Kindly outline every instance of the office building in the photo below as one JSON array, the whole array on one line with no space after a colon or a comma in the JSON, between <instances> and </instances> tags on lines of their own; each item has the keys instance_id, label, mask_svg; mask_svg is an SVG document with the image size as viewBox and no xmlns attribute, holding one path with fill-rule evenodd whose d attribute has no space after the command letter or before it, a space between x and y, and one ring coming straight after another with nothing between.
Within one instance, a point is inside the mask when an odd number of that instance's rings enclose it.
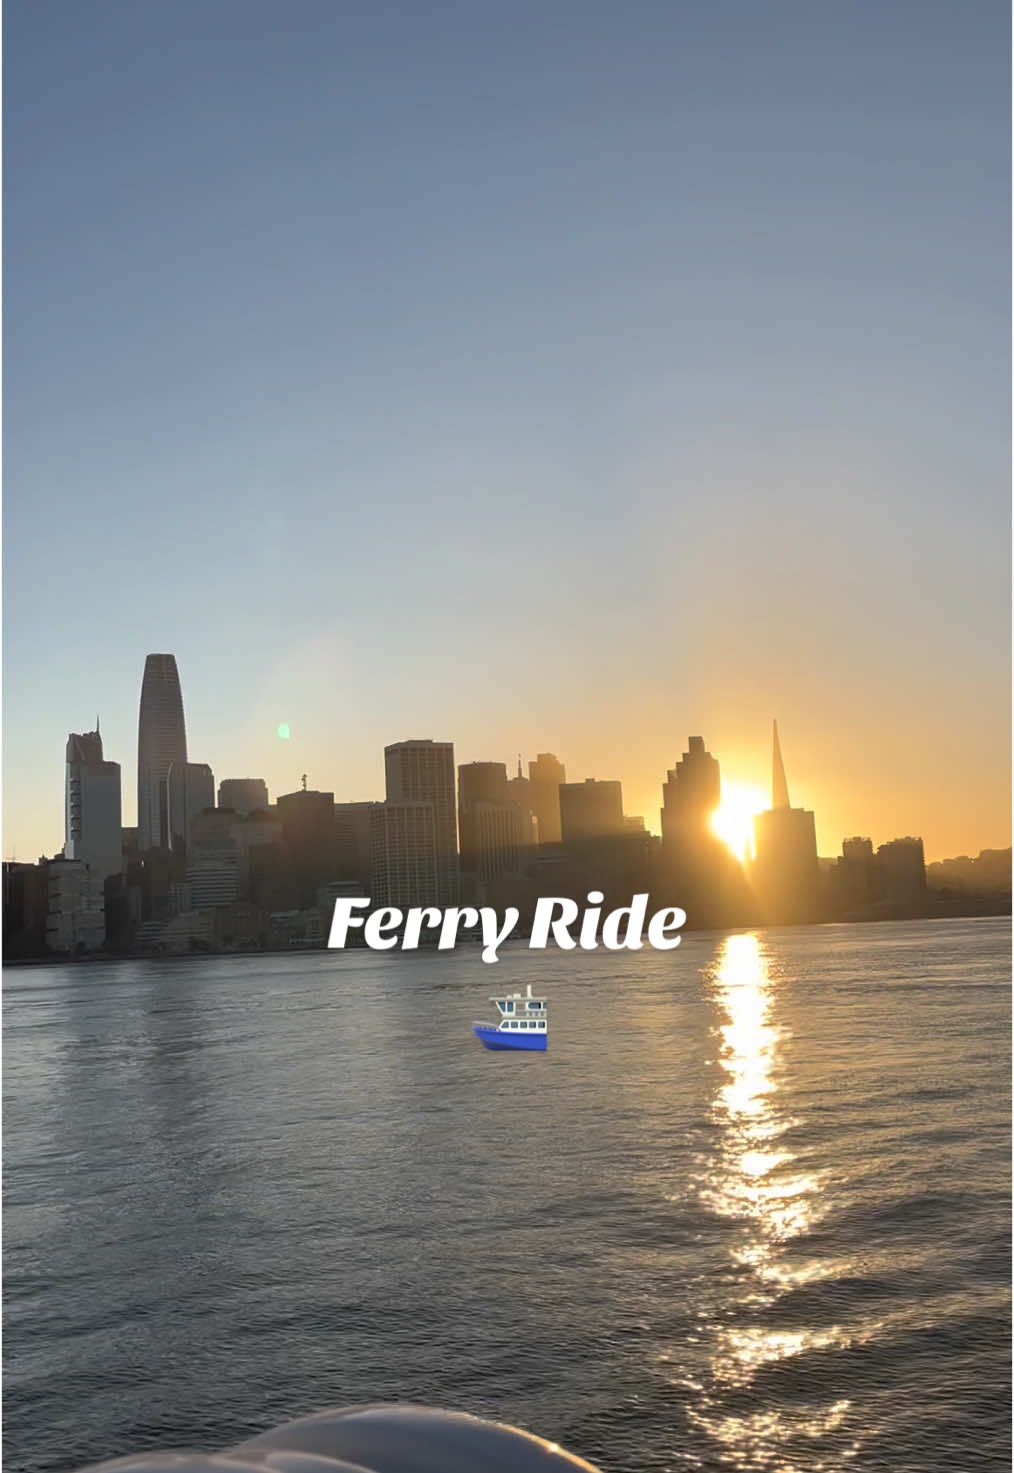
<instances>
[{"instance_id":1,"label":"office building","mask_svg":"<svg viewBox=\"0 0 1014 1473\"><path fill-rule=\"evenodd\" d=\"M360 801L334 804L334 817L336 852L336 874L339 882L353 883L359 886L360 892L368 894L372 870L372 811L380 805L374 801Z\"/></svg>"},{"instance_id":2,"label":"office building","mask_svg":"<svg viewBox=\"0 0 1014 1473\"><path fill-rule=\"evenodd\" d=\"M121 795L121 773L119 764L104 760L102 742L97 720L95 732L70 734L67 741L65 771L65 858L87 864L97 908L101 909L105 879L122 872Z\"/></svg>"},{"instance_id":3,"label":"office building","mask_svg":"<svg viewBox=\"0 0 1014 1473\"><path fill-rule=\"evenodd\" d=\"M314 905L317 890L336 879L337 853L333 793L304 789L278 797L276 807L277 817L280 822L286 860L296 892L298 908Z\"/></svg>"},{"instance_id":4,"label":"office building","mask_svg":"<svg viewBox=\"0 0 1014 1473\"><path fill-rule=\"evenodd\" d=\"M457 825L453 744L424 738L391 744L385 749L386 800L396 805L431 803L433 810L438 886L438 894L433 903L447 905L456 903L458 892Z\"/></svg>"},{"instance_id":5,"label":"office building","mask_svg":"<svg viewBox=\"0 0 1014 1473\"><path fill-rule=\"evenodd\" d=\"M417 906L443 906L442 896L446 883L446 871L442 863L445 852L438 844L438 820L433 802L388 802L374 805L371 812L371 896L374 907L389 906L405 910ZM439 837L446 842L446 835L439 828Z\"/></svg>"},{"instance_id":6,"label":"office building","mask_svg":"<svg viewBox=\"0 0 1014 1473\"><path fill-rule=\"evenodd\" d=\"M754 820L754 862L751 871L763 918L770 921L800 921L814 918L817 907L818 866L814 813L791 806L776 721L773 725L772 808L757 815Z\"/></svg>"},{"instance_id":7,"label":"office building","mask_svg":"<svg viewBox=\"0 0 1014 1473\"><path fill-rule=\"evenodd\" d=\"M214 808L215 790L214 778L211 768L207 764L190 762L171 764L167 778L167 785L170 819L170 848L186 850L193 821L199 813Z\"/></svg>"},{"instance_id":8,"label":"office building","mask_svg":"<svg viewBox=\"0 0 1014 1473\"><path fill-rule=\"evenodd\" d=\"M152 848L170 848L171 840L168 783L169 768L174 764L185 764L187 760L187 742L181 688L175 657L171 654L149 654L146 659L140 698L138 740L138 815L139 847L142 852Z\"/></svg>"},{"instance_id":9,"label":"office building","mask_svg":"<svg viewBox=\"0 0 1014 1473\"><path fill-rule=\"evenodd\" d=\"M186 850L186 884L188 888L190 907L195 911L231 904L241 893L242 852L233 831L236 821L233 814L211 807L194 817Z\"/></svg>"},{"instance_id":10,"label":"office building","mask_svg":"<svg viewBox=\"0 0 1014 1473\"><path fill-rule=\"evenodd\" d=\"M720 763L706 750L703 737L690 736L687 749L674 768L667 772L667 779L663 786L663 806L661 812L661 833L664 848L694 847L704 838L713 839L711 823L721 799Z\"/></svg>"},{"instance_id":11,"label":"office building","mask_svg":"<svg viewBox=\"0 0 1014 1473\"><path fill-rule=\"evenodd\" d=\"M486 882L518 871L522 834L522 816L520 807L509 797L510 789L505 764L492 762L474 762L459 766L459 804L460 860L462 873Z\"/></svg>"}]
</instances>

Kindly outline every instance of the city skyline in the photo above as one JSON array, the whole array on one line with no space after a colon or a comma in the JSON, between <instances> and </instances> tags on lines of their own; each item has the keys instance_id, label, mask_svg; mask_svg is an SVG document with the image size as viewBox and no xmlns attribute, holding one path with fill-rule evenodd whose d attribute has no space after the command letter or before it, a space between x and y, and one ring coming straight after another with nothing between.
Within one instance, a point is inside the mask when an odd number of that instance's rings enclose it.
<instances>
[{"instance_id":1,"label":"city skyline","mask_svg":"<svg viewBox=\"0 0 1014 1473\"><path fill-rule=\"evenodd\" d=\"M380 779L373 790L342 790L327 772L297 772L301 742L289 723L277 723L262 751L276 754L274 762L262 763L261 770L238 770L243 765L227 757L222 763L186 761L187 736L184 709L192 709L184 696L184 681L174 654L148 654L145 658L135 721L138 738L132 755L110 759L124 771L138 773L136 792L142 790L141 734L145 726L144 708L151 708L153 680L158 679L159 712L168 701L169 725L179 724L185 773L205 774L200 791L208 790L213 806L221 784L265 783L273 804L280 795L297 792L304 782L312 789L334 792L336 801L348 803L381 801L390 784L389 757L394 749L418 745L451 746L455 783L460 768L502 765L511 776L520 761L526 770L535 753L518 752L502 762L496 755L462 756L453 734L444 740L417 736L390 737L380 746ZM748 767L749 777L741 776L742 768L730 773L727 760L709 736L708 745L721 762L721 805L713 817L713 831L740 860L750 857L753 847L753 817L769 808L790 807L777 721L773 722L774 757L769 726L763 760ZM622 772L601 769L580 774L566 753L557 752L572 785L588 779L622 785L624 811L642 818L647 832L659 838L664 832L662 810L673 771L662 771L654 781L655 800L638 807L637 789ZM918 817L906 827L893 827L882 822L845 824L830 838L827 819L822 820L818 799L811 799L812 787L802 784L799 806L815 815L818 853L830 857L839 853L843 839L862 832L886 839L910 833L922 836L931 823ZM10 848L5 836L5 860L34 858L60 852L60 843L43 844L35 853ZM170 823L172 807L183 805L172 794L172 765L167 757L168 786L163 778L163 803L166 823ZM137 826L138 812L131 813L128 790L121 797L124 828ZM959 852L935 854L927 845L926 856L929 861L958 857ZM1003 844L982 843L962 852L973 855L984 849L1007 847ZM688 754L676 751L675 763L682 768ZM793 749L793 791L797 766L801 765ZM61 797L59 820L64 825L64 803ZM551 741L542 741L539 752L552 747ZM700 737L690 737L691 753ZM290 754L288 762L278 758L278 752ZM712 764L715 759L709 752L702 755ZM650 779L643 790L651 794ZM686 738L676 738L679 749ZM164 683L169 697L161 696Z\"/></svg>"},{"instance_id":2,"label":"city skyline","mask_svg":"<svg viewBox=\"0 0 1014 1473\"><path fill-rule=\"evenodd\" d=\"M704 732L730 781L766 785L768 722L780 719L795 799L816 813L822 853L845 832L924 833L929 856L947 857L1009 843L1009 13L1002 5L720 6L520 4L503 11L262 3L164 7L55 3L8 6L7 144L5 854L51 847L62 827L51 780L69 731L91 724L98 695L107 750L127 773L133 759L137 652L174 649L185 675L190 747L220 775L257 773L285 792L305 773L348 797L383 792L382 747L417 732L452 735L461 761L559 751L575 776L620 777L629 808L657 827L657 789L688 731Z\"/></svg>"}]
</instances>

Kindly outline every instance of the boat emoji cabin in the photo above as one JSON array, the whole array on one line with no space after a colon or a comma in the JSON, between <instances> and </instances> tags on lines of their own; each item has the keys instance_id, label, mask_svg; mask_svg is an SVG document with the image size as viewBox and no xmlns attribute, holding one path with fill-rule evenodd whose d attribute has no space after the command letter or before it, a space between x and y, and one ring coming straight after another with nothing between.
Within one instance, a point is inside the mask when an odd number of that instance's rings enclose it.
<instances>
[{"instance_id":1,"label":"boat emoji cabin","mask_svg":"<svg viewBox=\"0 0 1014 1473\"><path fill-rule=\"evenodd\" d=\"M546 1050L548 1035L547 997L534 997L529 983L526 994L514 993L491 998L500 1015L498 1023L479 1022L473 1023L473 1031L488 1050Z\"/></svg>"}]
</instances>

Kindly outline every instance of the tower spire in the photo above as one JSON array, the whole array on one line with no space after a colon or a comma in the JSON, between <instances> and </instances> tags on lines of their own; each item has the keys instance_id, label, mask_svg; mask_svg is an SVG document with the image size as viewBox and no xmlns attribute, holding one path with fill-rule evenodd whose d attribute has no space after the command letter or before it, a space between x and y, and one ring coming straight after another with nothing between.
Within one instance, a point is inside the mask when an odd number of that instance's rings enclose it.
<instances>
[{"instance_id":1,"label":"tower spire","mask_svg":"<svg viewBox=\"0 0 1014 1473\"><path fill-rule=\"evenodd\" d=\"M784 766L780 747L777 722L773 722L773 755L772 778L772 809L786 809L791 807Z\"/></svg>"}]
</instances>

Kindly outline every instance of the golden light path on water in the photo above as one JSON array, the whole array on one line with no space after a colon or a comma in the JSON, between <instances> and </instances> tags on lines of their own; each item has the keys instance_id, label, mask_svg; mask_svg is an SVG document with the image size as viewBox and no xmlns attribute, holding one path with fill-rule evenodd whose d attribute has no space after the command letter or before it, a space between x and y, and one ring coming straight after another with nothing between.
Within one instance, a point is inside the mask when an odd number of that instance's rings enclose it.
<instances>
[{"instance_id":1,"label":"golden light path on water","mask_svg":"<svg viewBox=\"0 0 1014 1473\"><path fill-rule=\"evenodd\" d=\"M818 1262L797 1265L784 1260L787 1246L812 1226L819 1216L820 1175L802 1168L783 1139L795 1122L780 1102L779 1048L785 1034L776 1014L777 983L763 944L753 933L726 937L708 976L711 999L716 1008L718 1056L722 1079L713 1101L712 1116L722 1134L699 1183L700 1198L715 1214L741 1224L743 1233L730 1255L741 1276L739 1292L733 1304L706 1318L705 1327L712 1339L710 1386L703 1386L691 1418L719 1444L721 1461L740 1469L769 1469L784 1473L801 1466L792 1453L793 1442L824 1437L841 1425L851 1403L843 1399L817 1409L802 1402L790 1411L761 1409L731 1412L722 1402L731 1396L737 1407L749 1407L751 1386L767 1365L846 1341L840 1327L783 1330L744 1320L743 1310L762 1312L788 1290L831 1271ZM853 1449L841 1445L833 1464L807 1459L809 1469L834 1466L853 1455Z\"/></svg>"}]
</instances>

